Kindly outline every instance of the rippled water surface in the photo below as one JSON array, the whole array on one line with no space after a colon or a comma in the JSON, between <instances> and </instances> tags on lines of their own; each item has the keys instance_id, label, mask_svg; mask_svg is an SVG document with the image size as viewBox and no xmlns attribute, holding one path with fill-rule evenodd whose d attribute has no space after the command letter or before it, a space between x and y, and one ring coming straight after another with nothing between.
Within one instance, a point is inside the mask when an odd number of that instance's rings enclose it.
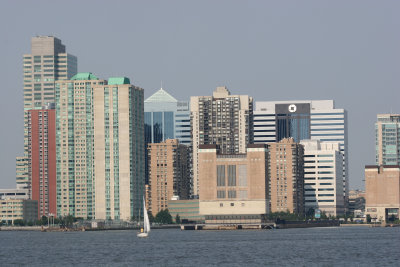
<instances>
[{"instance_id":1,"label":"rippled water surface","mask_svg":"<svg viewBox=\"0 0 400 267\"><path fill-rule=\"evenodd\" d=\"M176 229L162 230L153 230L149 238L145 239L138 239L135 231L64 232L14 232L0 231L0 266L16 265L37 266L120 266L208 266L212 265L225 266L280 266L285 265L308 266L400 266L400 228L336 227L338 228L315 228L301 229L238 231L181 231Z\"/></svg>"}]
</instances>

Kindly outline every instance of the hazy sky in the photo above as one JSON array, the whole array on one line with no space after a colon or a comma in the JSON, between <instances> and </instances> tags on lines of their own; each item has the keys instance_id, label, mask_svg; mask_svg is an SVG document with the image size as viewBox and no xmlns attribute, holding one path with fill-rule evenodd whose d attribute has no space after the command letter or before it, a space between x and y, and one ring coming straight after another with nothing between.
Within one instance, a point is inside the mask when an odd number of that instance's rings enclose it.
<instances>
[{"instance_id":1,"label":"hazy sky","mask_svg":"<svg viewBox=\"0 0 400 267\"><path fill-rule=\"evenodd\" d=\"M400 112L399 102L400 62L400 1L322 1L114 1L0 1L0 122L1 128L0 149L0 188L15 188L15 157L23 154L23 92L22 55L30 52L30 38L36 35L53 35L61 39L67 48L67 52L78 56L78 71L83 72L92 72L99 77L122 76L130 77L132 83L145 89L145 98L158 90L162 79L164 89L180 100L189 100L190 95L210 95L216 86L226 85L233 94L247 94L254 97L255 101L317 99L334 99L336 107L348 109L349 121L350 188L363 188L364 164L373 164L375 160L374 125L377 113Z\"/></svg>"}]
</instances>

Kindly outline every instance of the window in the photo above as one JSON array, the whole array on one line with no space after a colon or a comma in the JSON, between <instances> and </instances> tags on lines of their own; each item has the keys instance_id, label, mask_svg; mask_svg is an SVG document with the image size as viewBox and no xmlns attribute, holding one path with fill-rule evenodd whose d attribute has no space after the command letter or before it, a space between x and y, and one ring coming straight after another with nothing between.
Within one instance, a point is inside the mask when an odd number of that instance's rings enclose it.
<instances>
[{"instance_id":1,"label":"window","mask_svg":"<svg viewBox=\"0 0 400 267\"><path fill-rule=\"evenodd\" d=\"M225 191L223 190L218 190L217 193L217 198L221 198L219 199L224 198L227 197L225 195Z\"/></svg>"},{"instance_id":2,"label":"window","mask_svg":"<svg viewBox=\"0 0 400 267\"><path fill-rule=\"evenodd\" d=\"M236 198L236 191L234 190L229 190L228 193L228 198Z\"/></svg>"},{"instance_id":3,"label":"window","mask_svg":"<svg viewBox=\"0 0 400 267\"><path fill-rule=\"evenodd\" d=\"M228 186L236 186L236 165L228 165Z\"/></svg>"},{"instance_id":4,"label":"window","mask_svg":"<svg viewBox=\"0 0 400 267\"><path fill-rule=\"evenodd\" d=\"M217 165L217 186L225 186L225 165Z\"/></svg>"}]
</instances>

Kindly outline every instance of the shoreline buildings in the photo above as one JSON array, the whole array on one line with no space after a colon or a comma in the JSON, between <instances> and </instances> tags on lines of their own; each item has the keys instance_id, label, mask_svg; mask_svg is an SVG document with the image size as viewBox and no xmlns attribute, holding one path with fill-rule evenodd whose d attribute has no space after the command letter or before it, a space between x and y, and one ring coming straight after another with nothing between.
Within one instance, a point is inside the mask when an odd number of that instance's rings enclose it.
<instances>
[{"instance_id":1,"label":"shoreline buildings","mask_svg":"<svg viewBox=\"0 0 400 267\"><path fill-rule=\"evenodd\" d=\"M343 155L343 193L345 197L345 203L347 203L348 192L349 188L348 183L349 178L348 153L348 142L347 113L346 109L336 108L333 100L295 100L291 101L257 101L255 104L256 108L254 112L254 144L278 142L284 138L292 137L296 143L302 140L318 140L322 142L338 142L340 146L340 151Z\"/></svg>"},{"instance_id":2,"label":"shoreline buildings","mask_svg":"<svg viewBox=\"0 0 400 267\"><path fill-rule=\"evenodd\" d=\"M94 155L93 159L94 165L94 205L93 203L95 219L106 220L121 220L128 221L139 214L143 201L145 187L144 132L144 122L143 89L130 84L130 80L125 77L108 78L108 84L98 84L93 86L93 126L94 142L93 147Z\"/></svg>"},{"instance_id":3,"label":"shoreline buildings","mask_svg":"<svg viewBox=\"0 0 400 267\"><path fill-rule=\"evenodd\" d=\"M269 174L270 192L271 212L285 212L287 211L291 213L304 214L304 164L303 160L304 150L303 146L295 142L293 138L285 138L277 142L268 144L269 158Z\"/></svg>"},{"instance_id":4,"label":"shoreline buildings","mask_svg":"<svg viewBox=\"0 0 400 267\"><path fill-rule=\"evenodd\" d=\"M28 143L29 175L31 182L31 200L38 200L38 218L51 214L55 217L57 213L56 180L56 121L54 103L43 107L42 109L34 109L28 111Z\"/></svg>"},{"instance_id":5,"label":"shoreline buildings","mask_svg":"<svg viewBox=\"0 0 400 267\"><path fill-rule=\"evenodd\" d=\"M144 141L143 118L143 89L130 85L129 78L111 78L107 81L99 79L91 73L79 73L70 80L57 82L56 86L57 146L57 214L93 219L102 219L129 220L139 212L144 192Z\"/></svg>"},{"instance_id":6,"label":"shoreline buildings","mask_svg":"<svg viewBox=\"0 0 400 267\"><path fill-rule=\"evenodd\" d=\"M91 73L80 73L68 80L56 82L56 121L57 129L56 133L57 173L57 215L62 216L71 215L76 217L89 218L94 218L93 204L94 166L93 99L93 86L107 82L99 79Z\"/></svg>"},{"instance_id":7,"label":"shoreline buildings","mask_svg":"<svg viewBox=\"0 0 400 267\"><path fill-rule=\"evenodd\" d=\"M400 218L400 165L382 165L378 166L368 165L365 168L365 185L366 189L365 194L365 214L370 216L373 221L378 222L386 222L393 221Z\"/></svg>"},{"instance_id":8,"label":"shoreline buildings","mask_svg":"<svg viewBox=\"0 0 400 267\"><path fill-rule=\"evenodd\" d=\"M222 153L222 150L215 144L199 145L198 157L199 171L199 209L200 215L205 216L206 223L260 223L262 220L262 215L269 213L269 204L270 198L269 191L268 166L268 150L266 145L262 144L248 144L245 153Z\"/></svg>"},{"instance_id":9,"label":"shoreline buildings","mask_svg":"<svg viewBox=\"0 0 400 267\"><path fill-rule=\"evenodd\" d=\"M303 140L299 143L304 146L304 174L305 208L306 214L309 209L319 210L331 216L343 215L345 211L345 206L343 193L343 156L340 152L339 143L323 142L316 140Z\"/></svg>"},{"instance_id":10,"label":"shoreline buildings","mask_svg":"<svg viewBox=\"0 0 400 267\"><path fill-rule=\"evenodd\" d=\"M198 151L200 145L215 144L220 146L221 153L226 154L230 154L245 153L248 144L253 144L253 98L246 95L231 95L229 91L226 87L217 87L212 96L192 96L190 102L192 139L193 145L193 196L198 197L199 193L199 174Z\"/></svg>"},{"instance_id":11,"label":"shoreline buildings","mask_svg":"<svg viewBox=\"0 0 400 267\"><path fill-rule=\"evenodd\" d=\"M168 203L172 198L176 198L180 200L186 200L190 198L191 181L190 160L191 160L189 147L186 146L180 143L178 139L168 139L163 142L157 143L152 143L148 144L149 174L148 192L146 196L146 204L148 208L148 211L155 215L162 210L169 209Z\"/></svg>"}]
</instances>

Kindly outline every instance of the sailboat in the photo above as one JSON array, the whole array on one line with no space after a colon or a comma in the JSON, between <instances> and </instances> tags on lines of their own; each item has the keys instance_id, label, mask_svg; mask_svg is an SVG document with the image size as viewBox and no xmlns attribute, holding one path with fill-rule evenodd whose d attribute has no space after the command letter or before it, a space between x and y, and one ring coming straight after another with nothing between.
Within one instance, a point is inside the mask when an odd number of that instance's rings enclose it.
<instances>
[{"instance_id":1,"label":"sailboat","mask_svg":"<svg viewBox=\"0 0 400 267\"><path fill-rule=\"evenodd\" d=\"M137 234L137 237L142 237L140 238L147 237L150 231L150 224L148 215L146 207L144 197L143 199L143 209L144 219L143 228L141 228L141 232Z\"/></svg>"}]
</instances>

